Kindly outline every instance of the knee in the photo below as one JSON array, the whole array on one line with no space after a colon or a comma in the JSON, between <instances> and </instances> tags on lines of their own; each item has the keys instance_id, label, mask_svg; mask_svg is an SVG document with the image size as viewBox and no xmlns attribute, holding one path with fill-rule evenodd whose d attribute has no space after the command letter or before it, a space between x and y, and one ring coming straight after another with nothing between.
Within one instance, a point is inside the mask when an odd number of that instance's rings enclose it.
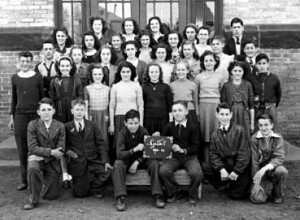
<instances>
[{"instance_id":1,"label":"knee","mask_svg":"<svg viewBox=\"0 0 300 220\"><path fill-rule=\"evenodd\" d=\"M197 170L190 171L189 174L190 178L197 181L202 181L203 177L203 173L202 173L201 169L197 169Z\"/></svg>"},{"instance_id":2,"label":"knee","mask_svg":"<svg viewBox=\"0 0 300 220\"><path fill-rule=\"evenodd\" d=\"M114 163L114 167L113 168L114 170L119 169L125 168L126 167L123 161L121 160L116 160Z\"/></svg>"},{"instance_id":3,"label":"knee","mask_svg":"<svg viewBox=\"0 0 300 220\"><path fill-rule=\"evenodd\" d=\"M173 175L172 171L165 166L163 164L159 169L159 175L162 177L167 177Z\"/></svg>"},{"instance_id":4,"label":"knee","mask_svg":"<svg viewBox=\"0 0 300 220\"><path fill-rule=\"evenodd\" d=\"M34 174L40 172L40 169L38 164L36 163L29 162L31 163L28 164L27 171L29 175Z\"/></svg>"},{"instance_id":5,"label":"knee","mask_svg":"<svg viewBox=\"0 0 300 220\"><path fill-rule=\"evenodd\" d=\"M286 177L288 174L288 173L287 169L283 166L278 166L275 170L275 175L278 176Z\"/></svg>"},{"instance_id":6,"label":"knee","mask_svg":"<svg viewBox=\"0 0 300 220\"><path fill-rule=\"evenodd\" d=\"M158 170L159 168L159 162L156 160L151 160L150 162L149 160L148 169L149 170Z\"/></svg>"}]
</instances>

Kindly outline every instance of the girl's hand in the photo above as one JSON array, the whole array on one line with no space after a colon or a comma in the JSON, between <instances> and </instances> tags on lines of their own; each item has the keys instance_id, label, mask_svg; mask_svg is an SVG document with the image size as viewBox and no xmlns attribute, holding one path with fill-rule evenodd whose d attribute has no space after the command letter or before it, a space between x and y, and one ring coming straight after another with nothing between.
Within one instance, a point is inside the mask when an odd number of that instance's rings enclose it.
<instances>
[{"instance_id":1,"label":"girl's hand","mask_svg":"<svg viewBox=\"0 0 300 220\"><path fill-rule=\"evenodd\" d=\"M251 135L253 132L254 134L255 128L255 127L254 123L251 123L250 128Z\"/></svg>"},{"instance_id":2,"label":"girl's hand","mask_svg":"<svg viewBox=\"0 0 300 220\"><path fill-rule=\"evenodd\" d=\"M114 126L110 125L108 129L108 133L111 135L114 135Z\"/></svg>"}]
</instances>

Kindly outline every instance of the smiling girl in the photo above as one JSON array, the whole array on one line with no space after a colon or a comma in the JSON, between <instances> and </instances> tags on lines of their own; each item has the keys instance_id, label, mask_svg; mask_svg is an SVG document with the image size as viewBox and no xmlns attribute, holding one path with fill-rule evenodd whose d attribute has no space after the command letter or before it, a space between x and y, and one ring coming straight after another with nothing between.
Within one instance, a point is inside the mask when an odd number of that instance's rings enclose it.
<instances>
[{"instance_id":1,"label":"smiling girl","mask_svg":"<svg viewBox=\"0 0 300 220\"><path fill-rule=\"evenodd\" d=\"M177 32L172 32L172 30L169 34L165 35L164 40L165 43L169 44L172 50L172 54L171 58L169 62L172 64L176 64L179 61L180 57L180 53L179 49L182 42L182 38L181 34Z\"/></svg>"},{"instance_id":2,"label":"smiling girl","mask_svg":"<svg viewBox=\"0 0 300 220\"><path fill-rule=\"evenodd\" d=\"M138 43L142 46L141 47L139 50L140 53L138 59L139 57L139 60L143 61L147 64L149 64L152 60L150 55L153 47L156 43L152 36L151 32L148 30L142 30L137 38Z\"/></svg>"},{"instance_id":3,"label":"smiling girl","mask_svg":"<svg viewBox=\"0 0 300 220\"><path fill-rule=\"evenodd\" d=\"M54 29L52 36L55 48L54 59L57 60L62 56L65 56L70 54L70 51L73 44L73 40L72 39L69 35L67 29L64 27L60 28L58 28Z\"/></svg>"},{"instance_id":4,"label":"smiling girl","mask_svg":"<svg viewBox=\"0 0 300 220\"><path fill-rule=\"evenodd\" d=\"M105 34L107 30L107 26L106 22L103 18L99 17L91 17L89 20L90 29L94 34L97 38L101 46L108 43L104 35Z\"/></svg>"},{"instance_id":5,"label":"smiling girl","mask_svg":"<svg viewBox=\"0 0 300 220\"><path fill-rule=\"evenodd\" d=\"M137 21L132 18L125 18L122 23L122 33L125 40L125 41L134 40L135 40L135 38L139 32L139 27Z\"/></svg>"},{"instance_id":6,"label":"smiling girl","mask_svg":"<svg viewBox=\"0 0 300 220\"><path fill-rule=\"evenodd\" d=\"M147 23L146 29L150 30L154 39L156 42L157 43L163 40L164 34L163 25L160 18L156 16L153 16L155 17L151 17L148 21L148 25Z\"/></svg>"},{"instance_id":7,"label":"smiling girl","mask_svg":"<svg viewBox=\"0 0 300 220\"><path fill-rule=\"evenodd\" d=\"M119 63L125 60L125 59L121 46L124 40L121 34L119 33L117 34L113 34L109 43L111 46L113 52L116 56L116 60L111 64L118 66Z\"/></svg>"},{"instance_id":8,"label":"smiling girl","mask_svg":"<svg viewBox=\"0 0 300 220\"><path fill-rule=\"evenodd\" d=\"M198 37L199 43L195 46L198 52L198 53L200 57L206 50L212 51L212 49L210 45L208 45L208 41L210 33L210 31L209 27L205 26L203 26L199 28L198 33Z\"/></svg>"}]
</instances>

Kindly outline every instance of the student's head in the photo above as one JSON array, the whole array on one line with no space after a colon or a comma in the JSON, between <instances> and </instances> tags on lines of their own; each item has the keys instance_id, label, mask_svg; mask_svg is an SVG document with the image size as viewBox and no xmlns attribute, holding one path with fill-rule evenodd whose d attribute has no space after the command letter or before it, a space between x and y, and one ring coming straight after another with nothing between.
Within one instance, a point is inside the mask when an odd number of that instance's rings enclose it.
<instances>
[{"instance_id":1,"label":"student's head","mask_svg":"<svg viewBox=\"0 0 300 220\"><path fill-rule=\"evenodd\" d=\"M217 69L220 63L220 61L216 54L210 51L206 51L201 55L200 60L200 66L202 70L210 71L215 70Z\"/></svg>"},{"instance_id":2,"label":"student's head","mask_svg":"<svg viewBox=\"0 0 300 220\"><path fill-rule=\"evenodd\" d=\"M73 41L71 37L69 36L68 31L65 27L60 27L62 28L55 28L53 31L52 38L55 46L59 45L60 46L65 46L67 48L71 47L73 45Z\"/></svg>"},{"instance_id":3,"label":"student's head","mask_svg":"<svg viewBox=\"0 0 300 220\"><path fill-rule=\"evenodd\" d=\"M217 53L217 55L222 53L224 45L225 45L225 41L224 37L217 35L218 36L214 36L211 41L212 52L213 51L216 55Z\"/></svg>"},{"instance_id":4,"label":"student's head","mask_svg":"<svg viewBox=\"0 0 300 220\"><path fill-rule=\"evenodd\" d=\"M169 45L162 42L154 46L151 53L151 57L153 60L157 60L159 62L164 62L170 60L172 56L172 50L170 46Z\"/></svg>"},{"instance_id":5,"label":"student's head","mask_svg":"<svg viewBox=\"0 0 300 220\"><path fill-rule=\"evenodd\" d=\"M184 30L183 33L183 38L188 40L194 43L194 42L196 39L198 44L198 41L197 36L198 32L197 28L195 24L193 24L191 23L186 25Z\"/></svg>"},{"instance_id":6,"label":"student's head","mask_svg":"<svg viewBox=\"0 0 300 220\"><path fill-rule=\"evenodd\" d=\"M93 83L106 83L108 79L108 78L107 74L104 73L103 68L100 64L97 64L93 63L89 65L88 70L88 76L89 80Z\"/></svg>"},{"instance_id":7,"label":"student's head","mask_svg":"<svg viewBox=\"0 0 300 220\"><path fill-rule=\"evenodd\" d=\"M55 115L55 110L53 101L49 98L43 98L38 104L37 114L39 115L41 120L45 122L48 122L52 120L54 113Z\"/></svg>"},{"instance_id":8,"label":"student's head","mask_svg":"<svg viewBox=\"0 0 300 220\"><path fill-rule=\"evenodd\" d=\"M82 38L82 48L85 52L86 51L94 49L98 50L100 47L100 43L99 41L93 32L88 32L84 34Z\"/></svg>"},{"instance_id":9,"label":"student's head","mask_svg":"<svg viewBox=\"0 0 300 220\"><path fill-rule=\"evenodd\" d=\"M210 28L207 26L201 26L198 31L198 36L197 34L199 41L199 43L202 44L207 44L208 42L209 37L210 33Z\"/></svg>"},{"instance_id":10,"label":"student's head","mask_svg":"<svg viewBox=\"0 0 300 220\"><path fill-rule=\"evenodd\" d=\"M33 54L31 52L27 51L23 51L19 53L18 60L18 64L20 68L21 71L26 72L30 70L32 65L33 58Z\"/></svg>"},{"instance_id":11,"label":"student's head","mask_svg":"<svg viewBox=\"0 0 300 220\"><path fill-rule=\"evenodd\" d=\"M42 53L43 55L45 60L52 60L54 56L55 49L54 44L52 40L53 39L48 39L44 41L43 40Z\"/></svg>"},{"instance_id":12,"label":"student's head","mask_svg":"<svg viewBox=\"0 0 300 220\"><path fill-rule=\"evenodd\" d=\"M164 42L169 44L172 48L179 48L181 44L183 39L182 38L181 34L177 32L171 31L170 33L164 36Z\"/></svg>"},{"instance_id":13,"label":"student's head","mask_svg":"<svg viewBox=\"0 0 300 220\"><path fill-rule=\"evenodd\" d=\"M100 33L105 34L106 30L107 30L107 26L106 22L103 18L94 16L89 19L90 30L96 34L96 35Z\"/></svg>"},{"instance_id":14,"label":"student's head","mask_svg":"<svg viewBox=\"0 0 300 220\"><path fill-rule=\"evenodd\" d=\"M62 56L56 63L56 70L57 74L61 77L73 76L76 72L76 67L71 57L67 56Z\"/></svg>"},{"instance_id":15,"label":"student's head","mask_svg":"<svg viewBox=\"0 0 300 220\"><path fill-rule=\"evenodd\" d=\"M268 72L269 70L269 58L267 54L261 53L257 55L255 59L256 65L256 67L259 73L261 73Z\"/></svg>"},{"instance_id":16,"label":"student's head","mask_svg":"<svg viewBox=\"0 0 300 220\"><path fill-rule=\"evenodd\" d=\"M139 33L139 26L136 20L130 17L129 18L125 18L122 23L122 33L125 34L132 34L132 33L136 35Z\"/></svg>"},{"instance_id":17,"label":"student's head","mask_svg":"<svg viewBox=\"0 0 300 220\"><path fill-rule=\"evenodd\" d=\"M95 55L95 59L94 59L96 63L100 63L106 65L110 65L110 64L115 62L117 58L111 47L110 47L107 45L102 45L98 52Z\"/></svg>"},{"instance_id":18,"label":"student's head","mask_svg":"<svg viewBox=\"0 0 300 220\"><path fill-rule=\"evenodd\" d=\"M128 111L125 115L125 122L124 120L125 125L130 132L132 133L136 133L139 127L140 121L140 115L138 111L132 109Z\"/></svg>"},{"instance_id":19,"label":"student's head","mask_svg":"<svg viewBox=\"0 0 300 220\"><path fill-rule=\"evenodd\" d=\"M153 38L151 31L147 29L140 31L139 36L138 34L137 40L141 47L146 48L150 48L148 47L152 48L156 43L154 39Z\"/></svg>"},{"instance_id":20,"label":"student's head","mask_svg":"<svg viewBox=\"0 0 300 220\"><path fill-rule=\"evenodd\" d=\"M126 58L131 58L138 57L139 54L138 45L135 41L126 41L128 42L124 42L122 45L124 56Z\"/></svg>"},{"instance_id":21,"label":"student's head","mask_svg":"<svg viewBox=\"0 0 300 220\"><path fill-rule=\"evenodd\" d=\"M175 101L172 106L172 113L175 121L180 123L181 122L185 121L188 114L187 103L188 102L181 100L177 100L179 101Z\"/></svg>"},{"instance_id":22,"label":"student's head","mask_svg":"<svg viewBox=\"0 0 300 220\"><path fill-rule=\"evenodd\" d=\"M70 55L72 58L75 64L81 64L84 53L81 47L77 46L76 46L72 47L72 48L70 52Z\"/></svg>"},{"instance_id":23,"label":"student's head","mask_svg":"<svg viewBox=\"0 0 300 220\"><path fill-rule=\"evenodd\" d=\"M230 122L232 117L232 111L231 106L227 103L224 102L219 104L218 105L216 109L216 116L221 126L226 126L231 123Z\"/></svg>"},{"instance_id":24,"label":"student's head","mask_svg":"<svg viewBox=\"0 0 300 220\"><path fill-rule=\"evenodd\" d=\"M161 20L158 16L154 16L154 17L149 18L148 23L146 27L147 29L151 30L152 33L156 33L161 32L159 33L164 33L163 28L163 26Z\"/></svg>"},{"instance_id":25,"label":"student's head","mask_svg":"<svg viewBox=\"0 0 300 220\"><path fill-rule=\"evenodd\" d=\"M73 114L74 118L75 121L79 121L83 120L85 113L86 109L86 105L83 99L79 98L76 99L71 101L71 113Z\"/></svg>"},{"instance_id":26,"label":"student's head","mask_svg":"<svg viewBox=\"0 0 300 220\"><path fill-rule=\"evenodd\" d=\"M117 71L115 77L114 83L117 83L121 81L121 80L126 82L132 80L130 81L134 81L134 80L137 75L136 74L136 69L134 65L129 62L125 61L122 61L118 66Z\"/></svg>"},{"instance_id":27,"label":"student's head","mask_svg":"<svg viewBox=\"0 0 300 220\"><path fill-rule=\"evenodd\" d=\"M244 29L244 25L242 20L239 18L236 17L232 19L230 24L231 28L231 29L233 36L237 37L241 37L243 33Z\"/></svg>"},{"instance_id":28,"label":"student's head","mask_svg":"<svg viewBox=\"0 0 300 220\"><path fill-rule=\"evenodd\" d=\"M146 83L151 83L149 82L155 83L164 81L162 79L162 77L163 74L161 66L157 63L150 63L147 68L147 70L145 80Z\"/></svg>"},{"instance_id":29,"label":"student's head","mask_svg":"<svg viewBox=\"0 0 300 220\"><path fill-rule=\"evenodd\" d=\"M182 44L181 45L180 57L184 59L184 58L187 59L193 58L197 60L199 60L199 55L195 46L194 42L187 40L183 40Z\"/></svg>"},{"instance_id":30,"label":"student's head","mask_svg":"<svg viewBox=\"0 0 300 220\"><path fill-rule=\"evenodd\" d=\"M237 80L241 80L243 76L246 72L247 71L246 66L244 62L236 61L232 62L231 62L228 67L228 71L231 76L231 78Z\"/></svg>"},{"instance_id":31,"label":"student's head","mask_svg":"<svg viewBox=\"0 0 300 220\"><path fill-rule=\"evenodd\" d=\"M273 128L274 124L274 120L272 116L270 114L266 113L264 114L258 115L257 120L256 118L258 126L258 127L261 133L265 136L271 135L270 134Z\"/></svg>"},{"instance_id":32,"label":"student's head","mask_svg":"<svg viewBox=\"0 0 300 220\"><path fill-rule=\"evenodd\" d=\"M190 67L187 61L181 60L177 63L176 63L174 68L177 76L179 80L181 80L189 78L190 71Z\"/></svg>"},{"instance_id":33,"label":"student's head","mask_svg":"<svg viewBox=\"0 0 300 220\"><path fill-rule=\"evenodd\" d=\"M121 48L121 44L123 43L123 38L121 34L119 33L115 33L117 34L113 34L111 37L111 39L109 43L113 48L113 49L118 50L122 49Z\"/></svg>"},{"instance_id":34,"label":"student's head","mask_svg":"<svg viewBox=\"0 0 300 220\"><path fill-rule=\"evenodd\" d=\"M247 41L241 46L243 46L243 50L248 58L252 58L255 57L257 50L257 46L255 42L253 41Z\"/></svg>"}]
</instances>

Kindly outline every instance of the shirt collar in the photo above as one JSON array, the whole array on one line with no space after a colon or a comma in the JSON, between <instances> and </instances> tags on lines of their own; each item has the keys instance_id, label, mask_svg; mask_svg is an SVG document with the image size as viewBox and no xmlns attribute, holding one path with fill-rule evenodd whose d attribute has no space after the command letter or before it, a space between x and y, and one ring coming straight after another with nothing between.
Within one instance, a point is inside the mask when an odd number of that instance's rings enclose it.
<instances>
[{"instance_id":1,"label":"shirt collar","mask_svg":"<svg viewBox=\"0 0 300 220\"><path fill-rule=\"evenodd\" d=\"M74 120L77 130L79 128L79 124L80 122L82 126L82 130L84 127L84 118L83 120L79 122Z\"/></svg>"},{"instance_id":2,"label":"shirt collar","mask_svg":"<svg viewBox=\"0 0 300 220\"><path fill-rule=\"evenodd\" d=\"M51 120L49 123L46 123L44 120L44 124L47 130L51 127L52 119Z\"/></svg>"},{"instance_id":3,"label":"shirt collar","mask_svg":"<svg viewBox=\"0 0 300 220\"><path fill-rule=\"evenodd\" d=\"M175 121L175 125L176 127L179 123L180 124L184 127L186 128L187 120L186 118L185 121L181 122L179 122Z\"/></svg>"},{"instance_id":4,"label":"shirt collar","mask_svg":"<svg viewBox=\"0 0 300 220\"><path fill-rule=\"evenodd\" d=\"M46 65L45 59L43 59L42 62L43 66L45 64ZM51 65L51 63L55 63L54 58L53 58L50 63Z\"/></svg>"},{"instance_id":5,"label":"shirt collar","mask_svg":"<svg viewBox=\"0 0 300 220\"><path fill-rule=\"evenodd\" d=\"M225 125L226 126L220 125L220 130L223 130L224 127L226 131L228 131L230 126L230 122L229 124Z\"/></svg>"},{"instance_id":6,"label":"shirt collar","mask_svg":"<svg viewBox=\"0 0 300 220\"><path fill-rule=\"evenodd\" d=\"M256 138L267 138L260 132L262 131L258 131L256 135ZM271 131L270 135L267 137L271 137L280 138L280 136L272 131Z\"/></svg>"}]
</instances>

